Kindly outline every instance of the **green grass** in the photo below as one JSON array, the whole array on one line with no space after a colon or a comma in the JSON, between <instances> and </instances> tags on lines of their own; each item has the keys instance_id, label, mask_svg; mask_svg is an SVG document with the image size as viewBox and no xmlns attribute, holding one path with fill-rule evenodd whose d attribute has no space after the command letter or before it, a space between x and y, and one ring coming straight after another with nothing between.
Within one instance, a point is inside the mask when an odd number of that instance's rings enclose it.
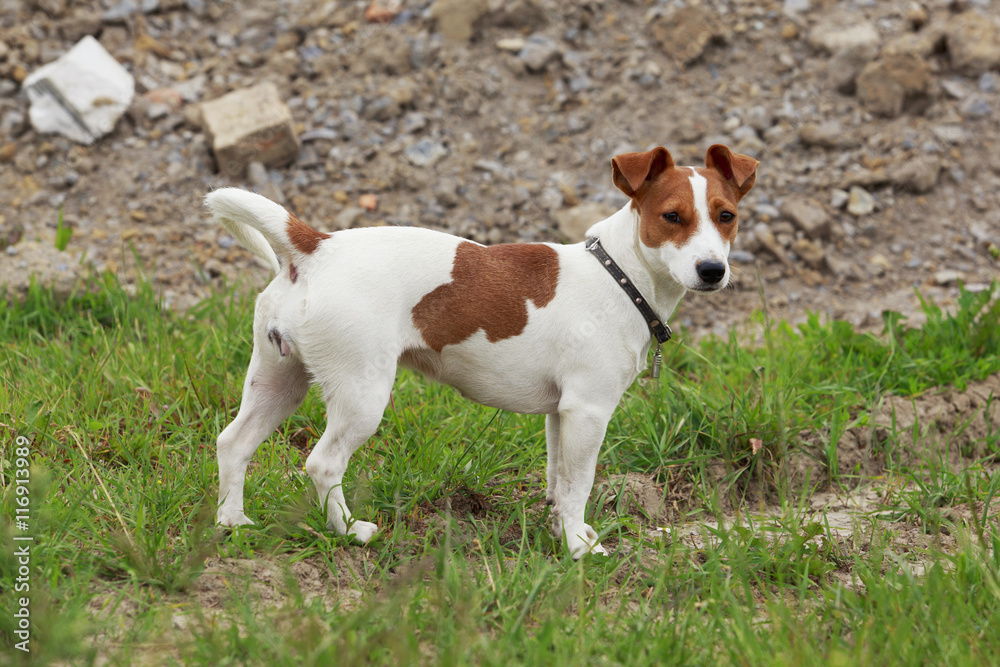
<instances>
[{"instance_id":1,"label":"green grass","mask_svg":"<svg viewBox=\"0 0 1000 667\"><path fill-rule=\"evenodd\" d=\"M666 347L662 381L638 380L613 418L601 457L601 476L644 472L660 482L673 506L669 516L650 517L613 488L593 495L594 522L617 555L572 562L546 531L543 419L481 408L411 373L401 373L381 429L351 462L345 489L358 517L379 522L381 535L366 548L327 532L302 466L324 423L323 405L315 394L258 450L247 478L245 508L258 525L229 533L213 528L217 484L214 439L236 413L249 354L252 299L241 292L218 294L182 316L161 312L148 284L129 292L107 276L96 277L65 300L35 285L22 305L0 301L0 467L3 546L0 557L0 663L228 664L1000 664L1000 544L995 507L1000 485L989 457L956 470L944 451L904 468L888 452L883 502L844 531L810 508L810 495L817 486L846 494L863 479L838 473L838 438L861 425L887 392L914 397L948 383L960 387L1000 370L1000 301L989 293L963 293L952 314L926 302L927 323L918 329L887 313L883 335L856 332L849 324L811 319L797 328L761 317L763 345L743 346L734 337ZM31 655L14 650L17 570L14 536L34 535L30 567ZM31 438L30 530L16 528L16 437ZM807 482L793 474L793 462L804 453L817 463ZM703 521L697 539L664 536L697 519ZM890 433L882 448L901 447L908 434ZM802 443L804 431L821 434L818 449ZM987 434L986 451L997 452L997 428Z\"/></svg>"}]
</instances>

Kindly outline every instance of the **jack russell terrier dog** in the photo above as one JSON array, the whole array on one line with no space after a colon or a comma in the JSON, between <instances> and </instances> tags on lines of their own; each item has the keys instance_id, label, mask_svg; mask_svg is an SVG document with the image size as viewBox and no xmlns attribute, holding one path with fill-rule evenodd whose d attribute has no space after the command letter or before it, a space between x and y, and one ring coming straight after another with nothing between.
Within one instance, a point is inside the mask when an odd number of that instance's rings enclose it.
<instances>
[{"instance_id":1,"label":"jack russell terrier dog","mask_svg":"<svg viewBox=\"0 0 1000 667\"><path fill-rule=\"evenodd\" d=\"M631 199L629 204L589 229L587 242L570 245L526 243L485 246L447 234L418 228L384 227L321 233L265 197L235 188L218 189L205 197L212 215L251 252L267 261L277 275L257 299L253 327L253 350L238 414L217 441L220 482L217 522L225 527L251 523L242 505L246 466L261 443L302 403L311 382L321 386L329 423L305 464L325 509L328 526L365 544L377 533L377 525L353 518L341 486L350 457L377 430L390 397L398 365L415 369L481 404L516 412L546 415L547 491L556 538L565 539L572 557L605 552L594 529L585 522L585 512L606 427L623 394L645 366L653 337L660 344L670 336L665 323L687 290L713 293L727 286L730 276L728 254L738 228L737 205L755 183L757 160L716 144L708 148L704 167L676 167L665 147L617 156L612 160L613 183Z\"/></svg>"}]
</instances>

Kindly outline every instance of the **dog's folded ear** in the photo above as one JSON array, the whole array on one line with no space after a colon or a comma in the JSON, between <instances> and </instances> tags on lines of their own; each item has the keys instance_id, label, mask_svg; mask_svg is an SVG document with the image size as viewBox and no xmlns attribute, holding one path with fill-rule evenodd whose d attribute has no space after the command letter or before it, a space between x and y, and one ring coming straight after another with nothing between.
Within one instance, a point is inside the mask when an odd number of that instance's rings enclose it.
<instances>
[{"instance_id":1,"label":"dog's folded ear","mask_svg":"<svg viewBox=\"0 0 1000 667\"><path fill-rule=\"evenodd\" d=\"M613 177L614 184L629 197L633 197L644 183L655 179L674 164L670 153L664 147L657 147L649 151L620 154L612 159Z\"/></svg>"},{"instance_id":2,"label":"dog's folded ear","mask_svg":"<svg viewBox=\"0 0 1000 667\"><path fill-rule=\"evenodd\" d=\"M759 162L750 156L734 153L726 146L721 144L716 144L709 147L705 157L706 166L717 171L727 180L733 181L741 197L746 195L754 185L756 176L756 169Z\"/></svg>"}]
</instances>

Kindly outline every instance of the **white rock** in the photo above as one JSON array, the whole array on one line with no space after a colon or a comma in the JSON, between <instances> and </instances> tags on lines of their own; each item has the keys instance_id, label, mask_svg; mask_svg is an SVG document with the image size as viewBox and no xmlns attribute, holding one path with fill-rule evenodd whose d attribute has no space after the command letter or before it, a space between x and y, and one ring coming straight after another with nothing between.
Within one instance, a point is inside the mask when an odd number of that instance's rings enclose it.
<instances>
[{"instance_id":1,"label":"white rock","mask_svg":"<svg viewBox=\"0 0 1000 667\"><path fill-rule=\"evenodd\" d=\"M29 116L34 129L41 133L59 133L79 143L90 145L113 130L115 125L131 104L135 89L134 78L89 34L79 41L72 49L56 60L42 67L26 78L23 85L31 102Z\"/></svg>"},{"instance_id":2,"label":"white rock","mask_svg":"<svg viewBox=\"0 0 1000 667\"><path fill-rule=\"evenodd\" d=\"M869 22L862 22L851 25L838 25L836 21L822 21L812 28L808 36L809 43L818 49L834 54L839 52L860 49L869 49L877 46L880 41L880 35L875 25Z\"/></svg>"},{"instance_id":3,"label":"white rock","mask_svg":"<svg viewBox=\"0 0 1000 667\"><path fill-rule=\"evenodd\" d=\"M940 286L946 286L963 280L964 276L961 272L954 270L939 270L934 275L934 282Z\"/></svg>"},{"instance_id":4,"label":"white rock","mask_svg":"<svg viewBox=\"0 0 1000 667\"><path fill-rule=\"evenodd\" d=\"M847 205L848 212L855 216L861 216L869 214L873 212L875 208L875 200L873 196L864 189L858 186L851 186L849 193L849 197Z\"/></svg>"},{"instance_id":5,"label":"white rock","mask_svg":"<svg viewBox=\"0 0 1000 667\"><path fill-rule=\"evenodd\" d=\"M258 161L269 167L283 166L295 160L299 153L300 143L296 135L291 110L282 100L276 86L268 81L252 87L231 92L219 98L204 102L200 105L205 133L211 144L220 172L233 176L243 175L251 161Z\"/></svg>"},{"instance_id":6,"label":"white rock","mask_svg":"<svg viewBox=\"0 0 1000 667\"><path fill-rule=\"evenodd\" d=\"M520 52L525 47L525 40L520 37L513 37L497 40L496 46L499 50L516 53Z\"/></svg>"}]
</instances>

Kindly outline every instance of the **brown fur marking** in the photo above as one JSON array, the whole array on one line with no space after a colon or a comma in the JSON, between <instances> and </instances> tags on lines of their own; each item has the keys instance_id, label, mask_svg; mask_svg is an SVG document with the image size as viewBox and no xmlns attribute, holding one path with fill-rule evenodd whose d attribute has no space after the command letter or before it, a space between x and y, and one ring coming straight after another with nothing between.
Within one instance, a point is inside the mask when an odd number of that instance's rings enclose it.
<instances>
[{"instance_id":1,"label":"brown fur marking","mask_svg":"<svg viewBox=\"0 0 1000 667\"><path fill-rule=\"evenodd\" d=\"M412 311L413 321L428 346L439 353L447 345L460 343L482 328L488 341L493 343L522 334L528 322L527 300L531 300L535 307L542 308L554 298L559 272L558 255L554 249L542 244L509 244L486 247L464 241L457 248L452 271L452 282L441 285L424 296Z\"/></svg>"},{"instance_id":2,"label":"brown fur marking","mask_svg":"<svg viewBox=\"0 0 1000 667\"><path fill-rule=\"evenodd\" d=\"M320 242L330 237L330 234L318 231L302 221L289 211L287 225L287 233L290 241L296 249L304 254L312 254L317 248Z\"/></svg>"},{"instance_id":3,"label":"brown fur marking","mask_svg":"<svg viewBox=\"0 0 1000 667\"><path fill-rule=\"evenodd\" d=\"M723 239L730 243L734 241L737 234L739 221L737 208L737 204L741 196L732 181L722 180L718 172L713 169L705 168L700 168L695 170L707 180L707 200L710 216ZM720 215L725 209L736 216L730 223L720 223Z\"/></svg>"},{"instance_id":4,"label":"brown fur marking","mask_svg":"<svg viewBox=\"0 0 1000 667\"><path fill-rule=\"evenodd\" d=\"M644 185L637 193L633 201L637 202L640 216L640 241L648 247L659 247L669 242L678 247L684 246L697 230L698 222L690 179L690 172L686 169L673 168L665 172L657 179ZM665 220L662 215L671 212L676 212L680 217L680 224Z\"/></svg>"}]
</instances>

